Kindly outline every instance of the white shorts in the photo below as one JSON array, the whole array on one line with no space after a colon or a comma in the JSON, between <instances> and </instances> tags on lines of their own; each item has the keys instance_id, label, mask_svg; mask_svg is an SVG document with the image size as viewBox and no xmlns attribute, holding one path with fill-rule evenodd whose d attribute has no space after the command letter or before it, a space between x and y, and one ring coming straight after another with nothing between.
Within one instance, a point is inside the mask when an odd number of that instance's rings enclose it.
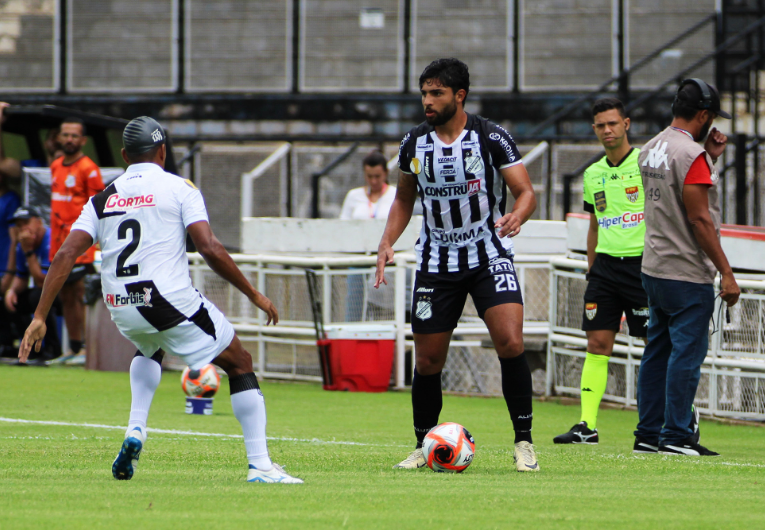
<instances>
[{"instance_id":1,"label":"white shorts","mask_svg":"<svg viewBox=\"0 0 765 530\"><path fill-rule=\"evenodd\" d=\"M145 326L140 326L141 329L126 329L119 325L121 333L132 342L143 355L149 357L161 348L166 352L181 357L186 364L192 369L200 369L212 361L231 344L235 335L233 327L215 305L205 298L201 296L204 309L210 317L206 324L201 325L190 320L186 320L164 331L147 330Z\"/></svg>"}]
</instances>

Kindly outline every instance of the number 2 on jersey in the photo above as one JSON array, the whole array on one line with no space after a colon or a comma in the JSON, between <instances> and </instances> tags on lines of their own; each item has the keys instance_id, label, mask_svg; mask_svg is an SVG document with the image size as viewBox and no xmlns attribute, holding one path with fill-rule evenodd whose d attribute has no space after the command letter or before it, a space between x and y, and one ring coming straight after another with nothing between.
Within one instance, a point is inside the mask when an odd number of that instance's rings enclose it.
<instances>
[{"instance_id":1,"label":"number 2 on jersey","mask_svg":"<svg viewBox=\"0 0 765 530\"><path fill-rule=\"evenodd\" d=\"M136 250L140 242L141 234L141 225L136 219L128 219L121 223L118 228L118 237L121 241L127 239L129 229L131 232L131 240L119 255L117 260L116 269L116 277L131 277L139 275L139 264L125 266L125 262Z\"/></svg>"}]
</instances>

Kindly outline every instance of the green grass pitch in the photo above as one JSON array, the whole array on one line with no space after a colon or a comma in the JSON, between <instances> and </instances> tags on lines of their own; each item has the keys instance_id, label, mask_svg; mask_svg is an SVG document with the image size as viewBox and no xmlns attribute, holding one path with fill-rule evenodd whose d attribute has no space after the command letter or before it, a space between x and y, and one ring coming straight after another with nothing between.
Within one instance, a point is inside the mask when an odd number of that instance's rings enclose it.
<instances>
[{"instance_id":1,"label":"green grass pitch","mask_svg":"<svg viewBox=\"0 0 765 530\"><path fill-rule=\"evenodd\" d=\"M542 471L537 474L515 472L512 460L512 431L504 400L445 396L441 420L463 423L476 438L476 457L469 470L459 475L390 469L413 448L409 393L364 394L325 392L315 384L263 382L268 412L271 458L307 482L303 485L246 484L246 463L241 438L151 432L134 479L120 482L111 477L111 466L124 434L123 430L80 426L75 424L126 425L130 404L128 374L90 372L73 368L29 368L0 366L0 418L73 423L62 425L0 421L0 529L79 528L242 528L477 529L500 528L672 529L765 528L765 430L757 426L734 426L702 421L702 442L723 455L714 459L631 454L636 415L635 411L601 410L599 421L602 442L597 446L555 446L551 439L578 421L578 407L535 402L534 438ZM165 373L149 417L149 428L235 435L242 434L230 408L226 378L211 416L186 416L178 373Z\"/></svg>"}]
</instances>

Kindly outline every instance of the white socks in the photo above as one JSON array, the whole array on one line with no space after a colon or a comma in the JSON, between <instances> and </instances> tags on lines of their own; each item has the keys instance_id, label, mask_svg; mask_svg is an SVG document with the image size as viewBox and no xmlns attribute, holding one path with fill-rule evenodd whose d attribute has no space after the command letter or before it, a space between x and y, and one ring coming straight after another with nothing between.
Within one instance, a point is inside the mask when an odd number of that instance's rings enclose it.
<instances>
[{"instance_id":1,"label":"white socks","mask_svg":"<svg viewBox=\"0 0 765 530\"><path fill-rule=\"evenodd\" d=\"M161 379L161 367L159 363L152 359L144 356L137 356L132 359L130 370L130 379L132 399L130 417L127 432L128 433L135 427L140 427L145 436L148 415L153 397Z\"/></svg>"},{"instance_id":2,"label":"white socks","mask_svg":"<svg viewBox=\"0 0 765 530\"><path fill-rule=\"evenodd\" d=\"M273 466L269 457L266 439L266 413L264 399L260 391L253 389L235 393L231 395L231 404L235 416L240 423L243 431L248 463L260 470L268 470Z\"/></svg>"}]
</instances>

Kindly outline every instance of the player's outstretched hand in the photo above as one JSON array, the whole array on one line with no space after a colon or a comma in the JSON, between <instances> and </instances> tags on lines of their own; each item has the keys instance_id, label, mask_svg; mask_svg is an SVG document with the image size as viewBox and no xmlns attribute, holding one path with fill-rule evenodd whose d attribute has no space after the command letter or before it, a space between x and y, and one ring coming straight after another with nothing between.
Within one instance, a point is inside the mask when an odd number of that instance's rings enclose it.
<instances>
[{"instance_id":1,"label":"player's outstretched hand","mask_svg":"<svg viewBox=\"0 0 765 530\"><path fill-rule=\"evenodd\" d=\"M521 222L520 218L511 212L506 214L495 223L495 228L499 228L499 237L504 237L508 236L513 237L519 234L521 229Z\"/></svg>"},{"instance_id":2,"label":"player's outstretched hand","mask_svg":"<svg viewBox=\"0 0 765 530\"><path fill-rule=\"evenodd\" d=\"M36 352L40 351L45 334L47 329L44 320L35 317L25 332L20 348L18 356L20 362L24 363L28 359L33 346Z\"/></svg>"},{"instance_id":3,"label":"player's outstretched hand","mask_svg":"<svg viewBox=\"0 0 765 530\"><path fill-rule=\"evenodd\" d=\"M274 325L278 323L279 319L278 313L274 305L269 299L257 291L254 296L249 300L255 305L266 313L268 317L267 325L273 323Z\"/></svg>"},{"instance_id":4,"label":"player's outstretched hand","mask_svg":"<svg viewBox=\"0 0 765 530\"><path fill-rule=\"evenodd\" d=\"M726 302L729 307L736 304L740 295L740 289L732 273L728 275L722 275L721 280L721 286L720 297Z\"/></svg>"},{"instance_id":5,"label":"player's outstretched hand","mask_svg":"<svg viewBox=\"0 0 765 530\"><path fill-rule=\"evenodd\" d=\"M720 157L725 149L727 141L727 136L714 127L710 131L705 142L704 147L710 157L716 160Z\"/></svg>"},{"instance_id":6,"label":"player's outstretched hand","mask_svg":"<svg viewBox=\"0 0 765 530\"><path fill-rule=\"evenodd\" d=\"M393 264L394 251L391 246L381 244L378 250L374 288L378 289L381 284L387 285L387 282L384 276L384 271L386 264Z\"/></svg>"}]
</instances>

